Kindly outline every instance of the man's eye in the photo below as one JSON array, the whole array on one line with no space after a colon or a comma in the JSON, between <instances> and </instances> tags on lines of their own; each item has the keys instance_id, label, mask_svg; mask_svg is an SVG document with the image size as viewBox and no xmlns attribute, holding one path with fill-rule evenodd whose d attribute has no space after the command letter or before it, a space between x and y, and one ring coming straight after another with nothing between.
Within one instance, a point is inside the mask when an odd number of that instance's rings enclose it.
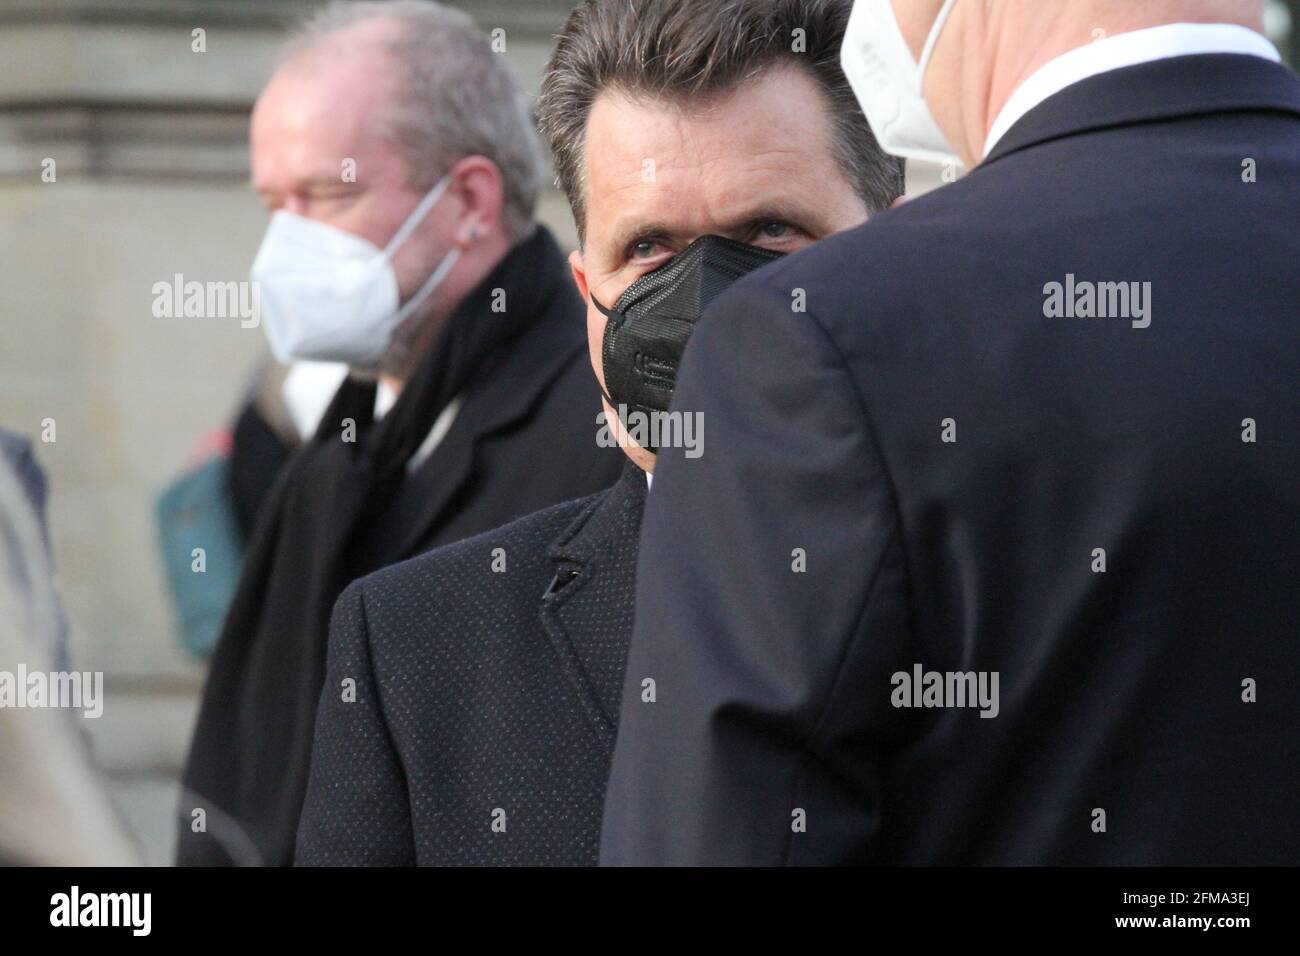
<instances>
[{"instance_id":1,"label":"man's eye","mask_svg":"<svg viewBox=\"0 0 1300 956\"><path fill-rule=\"evenodd\" d=\"M762 236L766 238L775 239L784 238L791 234L793 228L786 223L774 221L763 224L760 230Z\"/></svg>"},{"instance_id":2,"label":"man's eye","mask_svg":"<svg viewBox=\"0 0 1300 956\"><path fill-rule=\"evenodd\" d=\"M633 258L643 259L650 258L656 254L659 244L651 240L642 240L635 243L632 248L632 254Z\"/></svg>"}]
</instances>

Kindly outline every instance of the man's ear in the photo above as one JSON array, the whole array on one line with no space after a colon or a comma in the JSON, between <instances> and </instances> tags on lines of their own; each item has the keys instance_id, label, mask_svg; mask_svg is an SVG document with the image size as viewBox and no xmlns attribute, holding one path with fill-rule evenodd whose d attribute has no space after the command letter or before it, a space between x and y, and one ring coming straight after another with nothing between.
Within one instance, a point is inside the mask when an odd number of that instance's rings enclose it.
<instances>
[{"instance_id":1,"label":"man's ear","mask_svg":"<svg viewBox=\"0 0 1300 956\"><path fill-rule=\"evenodd\" d=\"M504 205L505 193L503 176L495 163L483 156L472 155L463 158L454 164L451 171L463 204L463 212L455 234L455 241L464 248L472 244L478 239L493 232L504 232Z\"/></svg>"},{"instance_id":2,"label":"man's ear","mask_svg":"<svg viewBox=\"0 0 1300 956\"><path fill-rule=\"evenodd\" d=\"M586 278L584 258L581 250L575 249L568 255L568 260L576 287L585 301L590 305L590 295Z\"/></svg>"}]
</instances>

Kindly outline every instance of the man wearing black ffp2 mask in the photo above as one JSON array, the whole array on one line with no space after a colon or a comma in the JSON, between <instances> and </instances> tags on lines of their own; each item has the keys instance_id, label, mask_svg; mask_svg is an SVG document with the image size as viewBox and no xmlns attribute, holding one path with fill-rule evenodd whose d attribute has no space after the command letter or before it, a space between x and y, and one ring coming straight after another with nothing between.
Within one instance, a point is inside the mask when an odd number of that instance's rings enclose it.
<instances>
[{"instance_id":1,"label":"man wearing black ffp2 mask","mask_svg":"<svg viewBox=\"0 0 1300 956\"><path fill-rule=\"evenodd\" d=\"M669 411L679 361L695 325L708 303L734 281L783 254L716 235L703 235L662 266L640 277L621 295L611 310L591 295L591 303L606 319L601 356L606 401L617 411L625 429L630 428L629 412L648 416Z\"/></svg>"}]
</instances>

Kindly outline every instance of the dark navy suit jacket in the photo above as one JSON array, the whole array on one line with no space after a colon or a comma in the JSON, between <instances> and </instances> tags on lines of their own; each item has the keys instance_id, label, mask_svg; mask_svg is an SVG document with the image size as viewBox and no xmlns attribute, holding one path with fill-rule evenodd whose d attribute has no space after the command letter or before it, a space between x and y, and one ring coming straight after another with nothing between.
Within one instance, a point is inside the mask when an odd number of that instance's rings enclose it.
<instances>
[{"instance_id":1,"label":"dark navy suit jacket","mask_svg":"<svg viewBox=\"0 0 1300 956\"><path fill-rule=\"evenodd\" d=\"M606 804L602 864L749 864L873 862L972 864L1300 863L1300 79L1286 67L1244 55L1172 58L1099 75L1062 90L1025 115L971 175L743 279L705 314L681 366L674 408L703 413L709 439L699 459L662 449L646 512L627 689L656 680L655 704L626 691ZM1150 317L1048 317L1051 283L1084 282L1150 282ZM936 696L946 707L895 706L917 664L926 672L999 676L997 716Z\"/></svg>"}]
</instances>

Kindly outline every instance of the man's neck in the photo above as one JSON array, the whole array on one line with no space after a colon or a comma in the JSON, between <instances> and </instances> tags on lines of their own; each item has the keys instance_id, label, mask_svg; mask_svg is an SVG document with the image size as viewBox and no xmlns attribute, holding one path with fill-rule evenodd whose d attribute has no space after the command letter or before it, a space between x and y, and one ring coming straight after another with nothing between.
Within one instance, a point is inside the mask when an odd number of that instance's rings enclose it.
<instances>
[{"instance_id":1,"label":"man's neck","mask_svg":"<svg viewBox=\"0 0 1300 956\"><path fill-rule=\"evenodd\" d=\"M397 396L419 367L439 337L446 324L468 295L475 290L510 252L513 246L503 237L495 242L483 242L463 254L443 288L451 293L452 303L441 307L429 302L427 312L417 320L414 330L407 339L395 342L377 379Z\"/></svg>"},{"instance_id":2,"label":"man's neck","mask_svg":"<svg viewBox=\"0 0 1300 956\"><path fill-rule=\"evenodd\" d=\"M947 99L949 104L945 109L942 95L936 96L940 122L968 167L983 158L983 146L995 120L1017 88L1045 64L1070 51L1118 34L1176 23L1232 23L1262 33L1262 18L1252 13L1250 3L1230 3L1219 0L1146 0L1132 4L1099 3L1064 6L1060 16L1049 18L1016 16L1015 6L993 6L994 14L979 23L958 4L947 28L960 34L960 47L949 45L944 86L959 91Z\"/></svg>"},{"instance_id":3,"label":"man's neck","mask_svg":"<svg viewBox=\"0 0 1300 956\"><path fill-rule=\"evenodd\" d=\"M377 381L381 387L391 389L394 397L399 395L413 374L445 323L445 318L432 315L420 318L419 330L409 341L393 343L382 367L378 372Z\"/></svg>"}]
</instances>

